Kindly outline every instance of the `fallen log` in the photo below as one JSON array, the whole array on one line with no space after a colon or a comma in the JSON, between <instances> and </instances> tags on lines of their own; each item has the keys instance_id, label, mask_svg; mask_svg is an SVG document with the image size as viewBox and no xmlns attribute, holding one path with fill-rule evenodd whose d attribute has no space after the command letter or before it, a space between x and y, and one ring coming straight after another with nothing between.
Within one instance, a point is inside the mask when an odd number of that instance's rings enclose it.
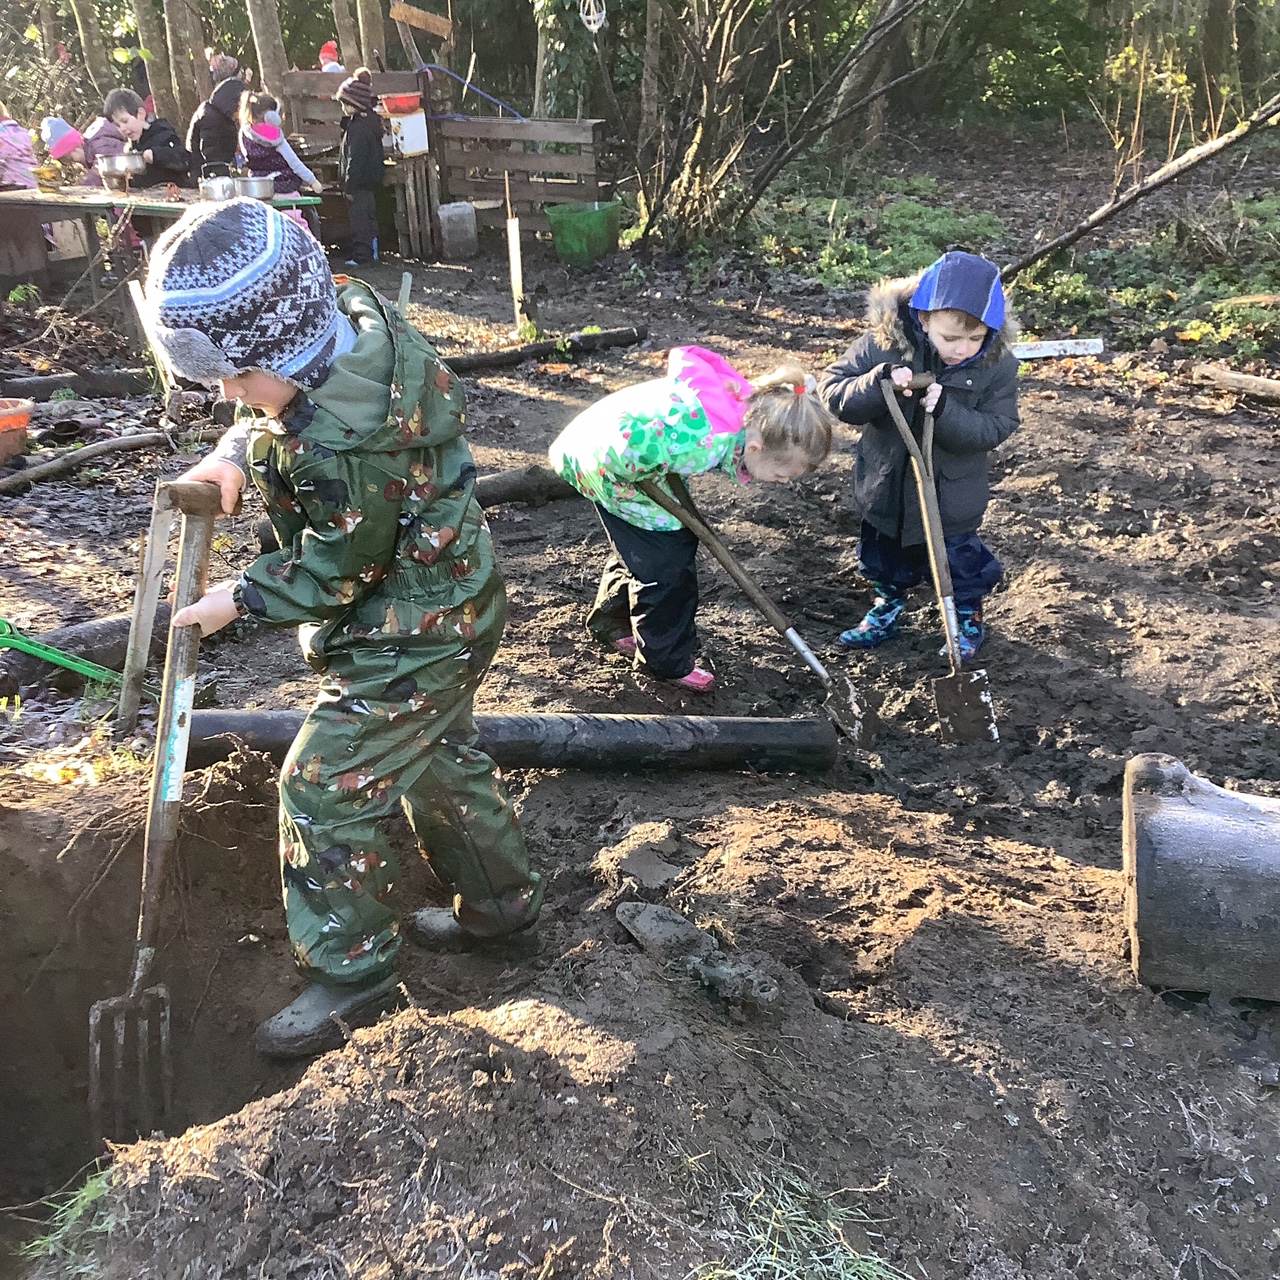
<instances>
[{"instance_id":1,"label":"fallen log","mask_svg":"<svg viewBox=\"0 0 1280 1280\"><path fill-rule=\"evenodd\" d=\"M481 747L503 768L574 768L607 771L660 769L759 770L819 772L832 768L837 756L837 733L825 718L793 719L746 717L531 714L476 717ZM281 761L303 722L303 711L193 711L187 768L203 767L228 757L238 740Z\"/></svg>"},{"instance_id":2,"label":"fallen log","mask_svg":"<svg viewBox=\"0 0 1280 1280\"><path fill-rule=\"evenodd\" d=\"M536 508L553 501L582 498L580 492L549 469L536 465L532 465L524 468L509 470L482 477L476 483L475 494L480 507L489 508L508 503L522 503Z\"/></svg>"},{"instance_id":3,"label":"fallen log","mask_svg":"<svg viewBox=\"0 0 1280 1280\"><path fill-rule=\"evenodd\" d=\"M116 671L122 671L127 648L131 614L121 614L67 626L32 638ZM43 682L64 690L74 690L83 686L85 677L14 649L0 650L0 697L13 697L22 687ZM151 654L158 657L163 654L167 643L170 610L168 603L160 602L152 632Z\"/></svg>"},{"instance_id":4,"label":"fallen log","mask_svg":"<svg viewBox=\"0 0 1280 1280\"><path fill-rule=\"evenodd\" d=\"M145 395L151 392L154 386L152 374L147 369L125 369L116 371L104 370L83 372L72 374L20 376L0 380L0 396L28 398L37 401L48 401L55 391L70 389L80 398L94 398L98 397L123 398Z\"/></svg>"},{"instance_id":5,"label":"fallen log","mask_svg":"<svg viewBox=\"0 0 1280 1280\"><path fill-rule=\"evenodd\" d=\"M1217 387L1271 402L1280 402L1280 380L1240 373L1209 364L1200 364L1192 369L1193 377L1210 382Z\"/></svg>"},{"instance_id":6,"label":"fallen log","mask_svg":"<svg viewBox=\"0 0 1280 1280\"><path fill-rule=\"evenodd\" d=\"M136 435L118 437L96 442L81 449L74 449L49 461L32 465L0 480L0 494L20 492L30 483L49 479L75 470L91 459L108 453L156 447L173 444L173 437L164 432L149 432ZM217 441L223 433L221 429L192 433L187 438L200 442Z\"/></svg>"},{"instance_id":7,"label":"fallen log","mask_svg":"<svg viewBox=\"0 0 1280 1280\"><path fill-rule=\"evenodd\" d=\"M1131 964L1139 981L1154 988L1212 993L1222 1004L1242 998L1280 1002L1280 885L1280 800L1223 789L1191 773L1181 761L1167 755L1143 754L1130 758L1125 771L1123 803L1123 867L1126 887L1125 922L1129 932Z\"/></svg>"},{"instance_id":8,"label":"fallen log","mask_svg":"<svg viewBox=\"0 0 1280 1280\"><path fill-rule=\"evenodd\" d=\"M520 346L488 352L466 353L451 357L443 357L446 364L454 373L465 373L517 365L526 361L557 355L566 356L585 354L604 349L634 345L644 341L648 335L647 326L639 325L596 332L576 332L558 340L550 339L528 343Z\"/></svg>"}]
</instances>

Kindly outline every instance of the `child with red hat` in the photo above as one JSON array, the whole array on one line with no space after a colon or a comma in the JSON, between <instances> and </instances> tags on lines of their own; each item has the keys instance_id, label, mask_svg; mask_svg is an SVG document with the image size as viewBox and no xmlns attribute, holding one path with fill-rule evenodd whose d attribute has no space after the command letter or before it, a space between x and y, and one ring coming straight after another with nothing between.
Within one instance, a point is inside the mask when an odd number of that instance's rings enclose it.
<instances>
[{"instance_id":1,"label":"child with red hat","mask_svg":"<svg viewBox=\"0 0 1280 1280\"><path fill-rule=\"evenodd\" d=\"M320 48L318 58L319 69L323 72L330 72L345 73L345 68L340 62L338 46L335 40L328 40Z\"/></svg>"}]
</instances>

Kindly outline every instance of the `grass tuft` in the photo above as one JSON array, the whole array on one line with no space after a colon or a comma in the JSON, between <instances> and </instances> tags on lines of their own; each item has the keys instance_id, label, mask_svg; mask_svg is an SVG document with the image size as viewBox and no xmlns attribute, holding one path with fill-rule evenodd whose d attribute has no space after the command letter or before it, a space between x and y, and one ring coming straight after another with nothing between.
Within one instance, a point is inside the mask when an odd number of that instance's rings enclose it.
<instances>
[{"instance_id":1,"label":"grass tuft","mask_svg":"<svg viewBox=\"0 0 1280 1280\"><path fill-rule=\"evenodd\" d=\"M686 1280L908 1280L904 1273L874 1254L861 1252L848 1240L849 1231L874 1221L859 1208L837 1204L834 1197L819 1195L797 1172L783 1167L765 1171L753 1169L736 1179L737 1185L723 1190L715 1235L724 1248L724 1258L699 1266Z\"/></svg>"}]
</instances>

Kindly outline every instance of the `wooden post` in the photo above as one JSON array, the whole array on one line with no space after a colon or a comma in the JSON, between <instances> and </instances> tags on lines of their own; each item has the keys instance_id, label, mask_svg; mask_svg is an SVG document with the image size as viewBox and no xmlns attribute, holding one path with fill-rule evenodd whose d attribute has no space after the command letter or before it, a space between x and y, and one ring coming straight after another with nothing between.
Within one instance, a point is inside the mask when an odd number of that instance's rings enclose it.
<instances>
[{"instance_id":1,"label":"wooden post","mask_svg":"<svg viewBox=\"0 0 1280 1280\"><path fill-rule=\"evenodd\" d=\"M504 173L506 188L506 199L507 219L506 224L511 286L515 327L518 337L524 318L524 299L519 218L514 216L511 202L509 173Z\"/></svg>"}]
</instances>

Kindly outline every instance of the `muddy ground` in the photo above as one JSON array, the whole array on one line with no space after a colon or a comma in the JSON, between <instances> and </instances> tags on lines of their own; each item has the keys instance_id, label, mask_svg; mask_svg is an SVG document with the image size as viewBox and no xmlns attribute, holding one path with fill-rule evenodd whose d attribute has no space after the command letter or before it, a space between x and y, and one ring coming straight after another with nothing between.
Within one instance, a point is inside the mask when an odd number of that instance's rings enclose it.
<instances>
[{"instance_id":1,"label":"muddy ground","mask_svg":"<svg viewBox=\"0 0 1280 1280\"><path fill-rule=\"evenodd\" d=\"M884 731L871 754L845 753L830 775L516 773L511 780L533 851L551 879L541 954L524 962L405 955L403 978L416 1004L305 1069L275 1068L252 1053L251 1027L295 993L276 894L269 766L249 755L188 780L189 819L160 962L174 992L182 1136L119 1151L110 1269L128 1276L680 1276L724 1256L738 1261L797 1175L811 1191L785 1203L810 1229L843 1212L845 1240L912 1276L1025 1279L1280 1276L1278 1020L1271 1007L1217 1008L1135 986L1121 917L1120 796L1128 756L1168 750L1217 783L1279 795L1280 457L1272 414L1193 384L1190 351L1037 364L1024 376L1023 427L999 453L987 534L1007 566L984 654L1002 727L1000 744L959 749L938 745L928 680L942 671L936 612L921 594L902 639L872 655L839 656L834 638L868 603L855 573L851 433L843 432L824 471L784 490L703 482L697 498L814 646L883 697ZM0 1008L4 1015L0 1197L34 1201L84 1163L85 1008L123 986L134 910L144 766L94 733L91 704L35 695L0 730ZM582 631L604 546L589 507L565 502L490 512L512 603L507 642L477 701L479 709L811 715L818 688L715 568L703 566L702 651L719 684L705 700L647 682ZM588 273L566 273L539 248L532 257L546 324L560 329L648 320L649 343L607 356L470 378L471 440L482 471L535 462L570 415L603 393L659 372L669 345L696 339L756 372L793 353L818 366L857 333L855 298L730 275L693 295L675 264L633 271L625 254ZM178 474L184 458L129 455L86 483L49 484L0 505L0 612L31 632L129 607L133 561L155 476ZM658 897L779 982L781 1012L738 1007L639 949L612 916L619 899L596 855L623 840L651 841L680 874ZM448 352L500 341L509 315L501 265L415 268L412 318ZM221 706L305 706L313 685L290 636L241 631L203 650ZM246 561L259 511L250 505L218 548L228 570ZM970 184L1007 177L1002 161L955 179ZM405 902L431 895L410 858ZM386 263L374 281L394 294L400 264ZM87 820L94 824L62 859L53 857Z\"/></svg>"}]
</instances>

